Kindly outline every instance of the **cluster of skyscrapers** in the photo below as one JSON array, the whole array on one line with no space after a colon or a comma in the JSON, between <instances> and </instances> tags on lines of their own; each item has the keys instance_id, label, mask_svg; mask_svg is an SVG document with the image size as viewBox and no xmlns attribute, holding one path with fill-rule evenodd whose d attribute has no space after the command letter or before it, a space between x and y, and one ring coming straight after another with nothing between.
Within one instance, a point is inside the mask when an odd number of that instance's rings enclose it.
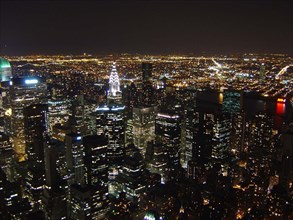
<instances>
[{"instance_id":1,"label":"cluster of skyscrapers","mask_svg":"<svg viewBox=\"0 0 293 220\"><path fill-rule=\"evenodd\" d=\"M0 135L0 215L7 219L219 219L288 218L292 217L293 169L293 131L289 121L284 123L282 129L276 130L272 116L265 112L259 112L250 120L243 108L243 91L225 90L223 94L223 102L221 106L210 106L206 103L199 103L197 99L197 90L193 88L176 89L168 86L165 78L162 88L154 88L152 81L152 63L142 63L142 78L139 82L121 86L116 64L112 64L105 101L89 102L83 94L78 94L71 98L63 98L52 85L49 89L46 78L36 76L12 77L10 64L6 59L0 59L1 80Z\"/></svg>"}]
</instances>

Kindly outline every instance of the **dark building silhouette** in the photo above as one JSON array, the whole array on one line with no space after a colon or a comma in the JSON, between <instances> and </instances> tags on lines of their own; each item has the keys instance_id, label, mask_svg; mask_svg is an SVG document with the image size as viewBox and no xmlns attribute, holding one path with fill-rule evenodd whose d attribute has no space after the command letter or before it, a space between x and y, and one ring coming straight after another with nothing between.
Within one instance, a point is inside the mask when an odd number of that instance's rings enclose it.
<instances>
[{"instance_id":1,"label":"dark building silhouette","mask_svg":"<svg viewBox=\"0 0 293 220\"><path fill-rule=\"evenodd\" d=\"M146 81L151 80L152 76L152 70L153 68L151 63L142 63L142 77L143 81Z\"/></svg>"}]
</instances>

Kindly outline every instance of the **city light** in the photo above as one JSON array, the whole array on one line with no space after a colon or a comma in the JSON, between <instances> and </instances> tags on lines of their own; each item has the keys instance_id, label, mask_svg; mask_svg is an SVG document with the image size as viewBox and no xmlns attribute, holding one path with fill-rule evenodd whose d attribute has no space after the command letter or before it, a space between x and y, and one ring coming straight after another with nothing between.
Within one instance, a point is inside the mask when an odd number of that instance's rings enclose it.
<instances>
[{"instance_id":1,"label":"city light","mask_svg":"<svg viewBox=\"0 0 293 220\"><path fill-rule=\"evenodd\" d=\"M286 101L287 100L283 98L279 98L278 97L277 102L285 103Z\"/></svg>"},{"instance_id":2,"label":"city light","mask_svg":"<svg viewBox=\"0 0 293 220\"><path fill-rule=\"evenodd\" d=\"M25 82L25 84L37 84L39 81L36 79L26 79Z\"/></svg>"},{"instance_id":3,"label":"city light","mask_svg":"<svg viewBox=\"0 0 293 220\"><path fill-rule=\"evenodd\" d=\"M205 214L198 207L208 207L209 215L217 219L220 212L222 218L241 219L246 215L251 217L258 212L253 212L254 207L267 207L265 217L290 216L280 207L292 205L288 199L282 200L275 189L288 180L277 170L273 169L273 158L285 166L291 158L285 149L287 143L291 143L291 133L283 130L289 124L284 117L287 113L288 95L293 91L289 83L284 86L283 81L290 81L288 67L280 76L284 80L273 82L274 76L246 70L252 62L259 62L258 66L267 66L264 59L221 58L217 57L152 56L152 64L144 63L141 68L132 72L134 66L147 59L120 56L117 60L122 72L129 72L130 78L126 74L119 78L115 62L109 72L109 61L99 58L99 67L91 63L92 72L89 76L90 70L85 71L91 59L71 58L66 62L64 57L27 58L26 62L33 66L35 74L45 65L48 70L44 83L37 78L12 77L11 81L2 83L2 126L0 122L0 152L4 157L11 149L17 157L16 163L26 161L33 164L24 175L17 165L7 164L16 170L8 175L9 180L20 179L25 183L23 187L28 203L27 213L31 213L32 208L43 210L49 215L54 207L44 205L47 200L61 189L65 189L57 200L64 211L58 218L61 219L81 213L85 216L103 219L113 216L133 216L143 219L161 219L165 216L176 219L183 216L194 218ZM12 192L4 199L3 207L16 206L24 194ZM183 194L191 202L180 204L180 210L174 211L175 200ZM236 193L232 203L218 199L227 196L232 188ZM283 58L268 60L280 68L287 59ZM170 78L160 78L163 72L168 71ZM14 71L20 71L28 65L23 64ZM0 192L8 189L6 185L0 185ZM57 175L67 184L58 183ZM183 70L179 75L178 62ZM282 172L289 174L288 170L282 168ZM270 174L278 175L277 181ZM43 166L39 171L33 168ZM60 74L65 80L59 80ZM136 207L133 213L130 207ZM269 114L273 108L274 115ZM262 183L264 179L269 185ZM55 63L51 67L48 63Z\"/></svg>"}]
</instances>

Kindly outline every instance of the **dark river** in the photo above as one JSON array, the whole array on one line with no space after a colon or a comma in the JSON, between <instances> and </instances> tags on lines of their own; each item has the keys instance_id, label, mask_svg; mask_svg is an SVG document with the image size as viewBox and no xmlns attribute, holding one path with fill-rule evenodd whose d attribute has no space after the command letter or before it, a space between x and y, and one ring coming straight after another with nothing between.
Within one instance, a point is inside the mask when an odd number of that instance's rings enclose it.
<instances>
[{"instance_id":1,"label":"dark river","mask_svg":"<svg viewBox=\"0 0 293 220\"><path fill-rule=\"evenodd\" d=\"M271 99L265 99L259 95L252 94L248 93L244 93L243 98L243 109L246 113L249 120L252 120L257 113L261 111L265 111L266 110L269 114L273 116L274 120L274 129L281 129L282 123L291 120L292 123L292 107L289 101L285 103L281 102L277 102L277 100ZM209 106L211 108L220 108L223 101L223 93L215 91L205 91L197 93L197 98L199 101L199 105Z\"/></svg>"}]
</instances>

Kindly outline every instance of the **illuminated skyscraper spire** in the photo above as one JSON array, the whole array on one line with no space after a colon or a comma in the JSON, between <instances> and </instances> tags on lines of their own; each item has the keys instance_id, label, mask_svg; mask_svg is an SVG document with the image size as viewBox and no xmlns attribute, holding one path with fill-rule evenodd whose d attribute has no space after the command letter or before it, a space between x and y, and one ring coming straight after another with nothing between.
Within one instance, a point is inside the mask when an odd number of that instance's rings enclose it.
<instances>
[{"instance_id":1,"label":"illuminated skyscraper spire","mask_svg":"<svg viewBox=\"0 0 293 220\"><path fill-rule=\"evenodd\" d=\"M111 96L115 96L113 97L117 96L117 92L120 92L120 82L118 74L116 67L116 63L114 62L113 61L112 69L110 74L109 83L109 95Z\"/></svg>"}]
</instances>

